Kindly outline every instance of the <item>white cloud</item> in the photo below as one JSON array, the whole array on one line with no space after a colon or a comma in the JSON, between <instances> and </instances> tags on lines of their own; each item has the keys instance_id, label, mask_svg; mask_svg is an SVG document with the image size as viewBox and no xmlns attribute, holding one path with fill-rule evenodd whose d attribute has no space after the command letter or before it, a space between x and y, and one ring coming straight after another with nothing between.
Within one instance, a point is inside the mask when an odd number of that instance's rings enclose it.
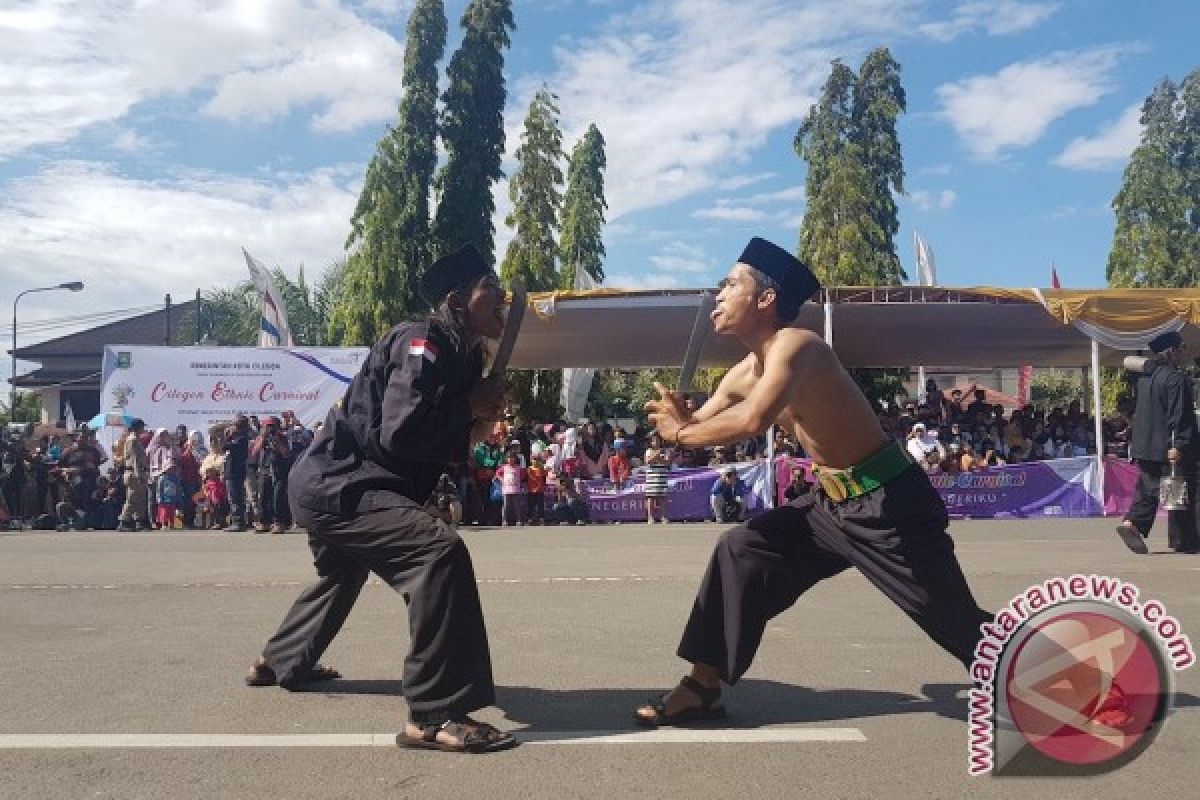
<instances>
[{"instance_id":1,"label":"white cloud","mask_svg":"<svg viewBox=\"0 0 1200 800\"><path fill-rule=\"evenodd\" d=\"M1122 166L1140 142L1142 133L1141 114L1141 103L1128 107L1117 120L1108 122L1094 137L1079 137L1071 141L1053 161L1056 165L1072 169L1087 170L1105 170Z\"/></svg>"},{"instance_id":2,"label":"white cloud","mask_svg":"<svg viewBox=\"0 0 1200 800\"><path fill-rule=\"evenodd\" d=\"M114 309L159 302L166 291L186 300L196 289L231 284L248 277L239 249L243 246L269 264L282 266L291 275L304 263L310 279L343 254L342 247L358 191L360 167L324 167L305 174L279 174L257 178L193 172L158 180L139 180L120 175L109 165L86 162L61 162L32 177L10 181L0 186L0 237L6 244L6 256L0 263L0 285L26 286L39 275L86 280L89 308ZM55 316L55 302L39 296L28 298L31 308L44 301L46 316Z\"/></svg>"},{"instance_id":3,"label":"white cloud","mask_svg":"<svg viewBox=\"0 0 1200 800\"><path fill-rule=\"evenodd\" d=\"M947 210L953 207L957 198L956 191L949 189L944 189L939 192L924 190L914 190L909 195L909 200L918 209L925 212L932 210Z\"/></svg>"},{"instance_id":4,"label":"white cloud","mask_svg":"<svg viewBox=\"0 0 1200 800\"><path fill-rule=\"evenodd\" d=\"M759 221L768 217L764 211L751 208L719 204L715 206L693 212L692 216L696 218L724 221L749 222Z\"/></svg>"},{"instance_id":5,"label":"white cloud","mask_svg":"<svg viewBox=\"0 0 1200 800\"><path fill-rule=\"evenodd\" d=\"M742 188L774 178L776 173L769 172L745 175L735 175L717 182L716 188L725 191L735 191Z\"/></svg>"},{"instance_id":6,"label":"white cloud","mask_svg":"<svg viewBox=\"0 0 1200 800\"><path fill-rule=\"evenodd\" d=\"M132 129L126 129L119 132L112 140L112 146L116 149L128 153L136 153L145 151L153 147L153 141L150 137L144 136Z\"/></svg>"},{"instance_id":7,"label":"white cloud","mask_svg":"<svg viewBox=\"0 0 1200 800\"><path fill-rule=\"evenodd\" d=\"M919 32L938 41L947 41L980 28L993 35L1010 34L1034 27L1055 13L1061 7L1059 2L1026 2L1022 0L972 0L958 4L949 19L924 23L916 28Z\"/></svg>"},{"instance_id":8,"label":"white cloud","mask_svg":"<svg viewBox=\"0 0 1200 800\"><path fill-rule=\"evenodd\" d=\"M814 0L800 5L790 0L653 0L630 11L617 13L595 37L565 41L555 48L556 67L552 75L528 75L518 84L508 118L523 117L528 100L544 80L559 94L566 142L572 142L593 121L606 137L608 162L606 192L612 220L641 209L662 206L705 190L737 188L738 171L777 129L797 125L828 73L830 59L837 56L852 60L878 39L907 29L922 4L917 0ZM509 151L515 150L517 127L510 124Z\"/></svg>"},{"instance_id":9,"label":"white cloud","mask_svg":"<svg viewBox=\"0 0 1200 800\"><path fill-rule=\"evenodd\" d=\"M683 282L675 275L660 273L651 272L647 273L616 273L606 276L604 286L609 287L618 287L624 289L657 289L685 288Z\"/></svg>"},{"instance_id":10,"label":"white cloud","mask_svg":"<svg viewBox=\"0 0 1200 800\"><path fill-rule=\"evenodd\" d=\"M716 264L707 254L703 248L677 240L669 243L661 250L659 254L651 257L650 261L660 272L671 273L681 272L690 273L698 273L707 272L715 268ZM616 282L615 278L608 283L615 286L623 285Z\"/></svg>"},{"instance_id":11,"label":"white cloud","mask_svg":"<svg viewBox=\"0 0 1200 800\"><path fill-rule=\"evenodd\" d=\"M969 77L957 82L943 85L936 90L942 104L940 115L949 122L973 153L984 158L995 158L1005 149L1030 145L1041 137L1051 123L1073 110L1092 105L1112 89L1111 73L1125 49L1114 45L1081 50L1058 52L1042 58L1013 63L994 74Z\"/></svg>"},{"instance_id":12,"label":"white cloud","mask_svg":"<svg viewBox=\"0 0 1200 800\"><path fill-rule=\"evenodd\" d=\"M788 202L796 200L804 200L806 196L806 190L804 186L794 186L786 189L756 194L746 198L745 202L752 205L758 205L769 204L782 201Z\"/></svg>"},{"instance_id":13,"label":"white cloud","mask_svg":"<svg viewBox=\"0 0 1200 800\"><path fill-rule=\"evenodd\" d=\"M17 0L16 7L0 13L0 95L5 96L5 113L0 119L0 159L37 145L66 142L95 123L122 119L136 104L152 99L198 93L205 114L232 120L265 120L300 109L312 112L311 125L318 130L345 130L394 115L399 92L404 48L393 37L337 3L290 0Z\"/></svg>"}]
</instances>

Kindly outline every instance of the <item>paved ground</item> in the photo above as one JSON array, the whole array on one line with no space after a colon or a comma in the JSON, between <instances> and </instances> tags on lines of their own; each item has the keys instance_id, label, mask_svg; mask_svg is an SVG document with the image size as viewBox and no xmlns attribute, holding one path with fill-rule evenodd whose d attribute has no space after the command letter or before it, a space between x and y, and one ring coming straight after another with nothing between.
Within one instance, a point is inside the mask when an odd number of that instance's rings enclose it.
<instances>
[{"instance_id":1,"label":"paved ground","mask_svg":"<svg viewBox=\"0 0 1200 800\"><path fill-rule=\"evenodd\" d=\"M481 716L522 732L530 742L508 753L479 757L400 751L366 735L395 732L406 715L398 678L407 639L402 602L386 587L372 582L326 658L348 676L318 693L244 688L241 675L311 571L304 537L190 533L132 535L31 533L0 535L0 798L445 797L540 797L792 798L819 793L821 797L1159 797L1192 795L1200 779L1200 668L1177 675L1178 707L1159 740L1138 760L1117 773L1091 779L1011 780L966 777L965 674L855 573L821 584L771 624L755 667L726 697L734 716L720 729L684 733L693 741L623 740L632 707L682 674L673 649L712 543L721 529L716 525L627 526L467 531L488 621L501 706ZM1160 600L1200 642L1200 558L1163 553L1137 558L1118 544L1107 520L954 523L953 531L965 569L983 605L996 608L1026 586L1053 575L1092 572L1121 576ZM193 734L177 744L252 744L239 747L27 747L33 734ZM218 740L217 735L288 735L289 739ZM301 734L316 736L307 747L273 746Z\"/></svg>"}]
</instances>

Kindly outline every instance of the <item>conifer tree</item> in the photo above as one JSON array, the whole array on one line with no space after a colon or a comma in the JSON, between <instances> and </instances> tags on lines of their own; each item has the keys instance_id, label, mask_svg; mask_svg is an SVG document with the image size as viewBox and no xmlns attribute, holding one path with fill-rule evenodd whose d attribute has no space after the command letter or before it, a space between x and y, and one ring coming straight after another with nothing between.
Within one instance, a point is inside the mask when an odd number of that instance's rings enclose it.
<instances>
[{"instance_id":1,"label":"conifer tree","mask_svg":"<svg viewBox=\"0 0 1200 800\"><path fill-rule=\"evenodd\" d=\"M406 316L420 310L423 305L415 290L421 273L431 258L429 223L429 194L436 163L438 64L445 50L447 26L442 0L418 0L408 20L403 80L404 96L399 109L399 120L379 142L368 168L351 224L347 248L354 249L347 260L343 290L329 318L330 340L344 345L369 344Z\"/></svg>"}]
</instances>

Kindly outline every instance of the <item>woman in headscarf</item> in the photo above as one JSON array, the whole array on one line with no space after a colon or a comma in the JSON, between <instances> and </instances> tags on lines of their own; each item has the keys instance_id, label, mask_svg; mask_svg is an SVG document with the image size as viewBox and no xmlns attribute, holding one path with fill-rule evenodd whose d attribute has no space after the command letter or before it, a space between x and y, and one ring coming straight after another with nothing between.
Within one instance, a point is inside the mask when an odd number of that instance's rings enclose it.
<instances>
[{"instance_id":1,"label":"woman in headscarf","mask_svg":"<svg viewBox=\"0 0 1200 800\"><path fill-rule=\"evenodd\" d=\"M941 462L946 459L946 451L936 434L928 432L925 423L916 423L909 434L906 448L915 461L919 464L925 461L931 452L937 452L937 461Z\"/></svg>"},{"instance_id":2,"label":"woman in headscarf","mask_svg":"<svg viewBox=\"0 0 1200 800\"><path fill-rule=\"evenodd\" d=\"M150 506L150 520L158 520L157 508L159 484L162 477L172 466L178 466L179 452L172 441L170 432L165 428L158 428L155 432L147 449L147 455L150 477L148 498Z\"/></svg>"}]
</instances>

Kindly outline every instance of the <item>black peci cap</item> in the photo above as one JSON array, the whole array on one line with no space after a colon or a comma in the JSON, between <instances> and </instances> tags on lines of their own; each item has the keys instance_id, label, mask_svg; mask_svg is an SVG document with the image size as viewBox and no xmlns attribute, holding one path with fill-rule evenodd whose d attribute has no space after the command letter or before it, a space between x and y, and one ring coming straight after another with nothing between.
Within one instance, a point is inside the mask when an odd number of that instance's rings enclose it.
<instances>
[{"instance_id":1,"label":"black peci cap","mask_svg":"<svg viewBox=\"0 0 1200 800\"><path fill-rule=\"evenodd\" d=\"M473 245L468 244L458 250L439 259L429 266L422 276L418 286L418 293L422 299L432 307L437 307L449 292L469 286L482 277L495 274L492 268Z\"/></svg>"},{"instance_id":2,"label":"black peci cap","mask_svg":"<svg viewBox=\"0 0 1200 800\"><path fill-rule=\"evenodd\" d=\"M781 287L778 300L782 316L790 321L798 314L800 307L821 288L819 281L809 268L795 256L765 239L754 236L746 246L738 260L772 278Z\"/></svg>"}]
</instances>

